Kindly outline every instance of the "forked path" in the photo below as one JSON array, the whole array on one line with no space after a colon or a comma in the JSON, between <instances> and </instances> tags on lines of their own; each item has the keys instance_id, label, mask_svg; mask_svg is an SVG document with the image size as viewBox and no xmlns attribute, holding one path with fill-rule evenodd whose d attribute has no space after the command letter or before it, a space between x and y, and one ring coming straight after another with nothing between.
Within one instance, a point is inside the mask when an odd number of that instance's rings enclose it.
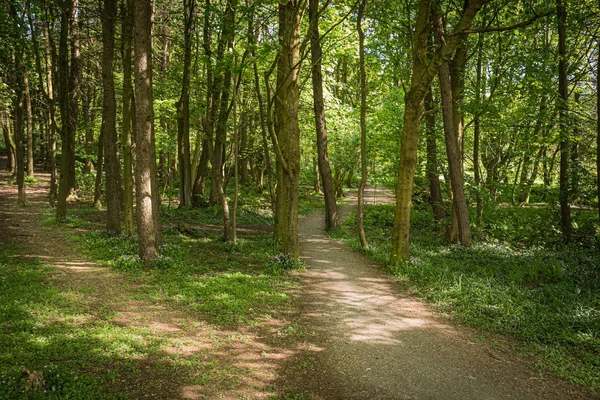
<instances>
[{"instance_id":1,"label":"forked path","mask_svg":"<svg viewBox=\"0 0 600 400\"><path fill-rule=\"evenodd\" d=\"M518 360L513 351L498 349L476 338L481 335L474 330L455 326L403 291L382 268L359 254L351 252L345 245L327 237L323 230L323 216L318 212L301 220L300 233L301 258L306 262L306 272L302 272L304 283L301 294L303 324L315 332L299 358L292 361L282 379L292 392L300 392L314 399L503 399L582 399L596 398L585 390L559 380L543 378L523 362Z\"/></svg>"}]
</instances>

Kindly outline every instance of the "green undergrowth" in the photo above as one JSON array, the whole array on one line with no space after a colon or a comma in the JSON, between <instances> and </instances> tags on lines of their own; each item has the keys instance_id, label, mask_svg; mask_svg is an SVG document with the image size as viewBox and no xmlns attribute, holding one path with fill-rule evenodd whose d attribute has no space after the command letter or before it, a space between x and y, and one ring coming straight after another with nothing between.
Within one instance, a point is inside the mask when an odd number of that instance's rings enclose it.
<instances>
[{"instance_id":1,"label":"green undergrowth","mask_svg":"<svg viewBox=\"0 0 600 400\"><path fill-rule=\"evenodd\" d=\"M598 226L594 221L597 213L580 211L574 213L574 236L569 246L560 242L560 222L552 209L502 208L486 210L483 223L474 226L474 245L468 249L456 245L448 246L443 241L443 227L435 223L430 208L418 207L412 211L411 260L389 270L424 299L435 304L440 311L449 313L467 325L521 339L525 349L536 354L542 368L548 369L560 376L598 391L600 387L600 259ZM386 264L389 256L391 230L393 223L393 205L366 206L365 215L365 227L370 248L366 253L369 257ZM345 222L343 226L332 233L332 237L344 240L356 251L362 251L355 232L356 216L352 215Z\"/></svg>"},{"instance_id":2,"label":"green undergrowth","mask_svg":"<svg viewBox=\"0 0 600 400\"><path fill-rule=\"evenodd\" d=\"M130 361L140 354L154 350L158 343L148 339L148 331L138 328L118 328L107 322L108 315L99 310L92 310L79 294L68 290L61 290L47 280L53 268L36 261L28 261L16 255L19 249L14 247L0 252L0 399L111 399L124 397L113 389L119 371L132 367Z\"/></svg>"},{"instance_id":3,"label":"green undergrowth","mask_svg":"<svg viewBox=\"0 0 600 400\"><path fill-rule=\"evenodd\" d=\"M286 268L272 268L277 255L277 247L267 233L256 232L238 235L238 243L234 245L223 241L220 234L187 236L174 229L168 229L163 232L164 243L160 250L160 258L145 268L137 255L137 240L123 235L115 236L100 232L90 232L81 237L80 242L86 255L102 264L126 273L129 278L144 287L144 296L154 301L169 301L181 306L187 311L199 312L211 322L220 325L228 325L240 323L258 323L275 312L287 309L291 305L286 290L295 286L295 282L291 277L278 272Z\"/></svg>"}]
</instances>

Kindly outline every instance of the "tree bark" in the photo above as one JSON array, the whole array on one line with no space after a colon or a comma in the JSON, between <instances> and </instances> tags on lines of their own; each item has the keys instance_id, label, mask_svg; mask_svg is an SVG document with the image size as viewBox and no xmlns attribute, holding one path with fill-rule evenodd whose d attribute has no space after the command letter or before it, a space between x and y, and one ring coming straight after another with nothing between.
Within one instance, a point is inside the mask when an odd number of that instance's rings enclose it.
<instances>
[{"instance_id":1,"label":"tree bark","mask_svg":"<svg viewBox=\"0 0 600 400\"><path fill-rule=\"evenodd\" d=\"M115 234L121 233L120 219L121 205L121 188L120 165L118 157L118 137L116 129L116 116L117 108L115 96L114 77L114 40L115 20L117 16L117 0L104 0L104 8L102 14L102 42L103 46L102 63L103 107L103 121L102 126L104 145L104 151L106 182L106 203L107 207L106 230Z\"/></svg>"},{"instance_id":2,"label":"tree bark","mask_svg":"<svg viewBox=\"0 0 600 400\"><path fill-rule=\"evenodd\" d=\"M156 260L158 256L158 247L160 242L159 197L156 170L155 146L153 130L152 58L151 27L152 5L151 0L134 0L134 36L135 44L134 48L135 58L134 66L135 88L136 166L135 164L136 180L137 228L139 240L139 256L145 262Z\"/></svg>"},{"instance_id":3,"label":"tree bark","mask_svg":"<svg viewBox=\"0 0 600 400\"><path fill-rule=\"evenodd\" d=\"M16 149L14 140L12 136L11 121L8 112L4 109L0 109L1 113L0 114L2 129L3 130L4 142L7 149L7 159L8 157L7 170L12 174L14 174L16 170Z\"/></svg>"},{"instance_id":4,"label":"tree bark","mask_svg":"<svg viewBox=\"0 0 600 400\"><path fill-rule=\"evenodd\" d=\"M570 240L572 230L569 199L569 152L568 91L567 61L566 54L566 29L567 13L563 0L556 0L556 10L558 22L558 42L559 64L558 68L559 90L558 107L559 113L560 135L560 163L559 186L559 193L561 224L563 236L566 242Z\"/></svg>"},{"instance_id":5,"label":"tree bark","mask_svg":"<svg viewBox=\"0 0 600 400\"><path fill-rule=\"evenodd\" d=\"M97 158L96 169L96 173L94 191L94 197L93 206L97 209L101 207L101 196L102 194L101 187L104 170L104 138L103 140L104 131L102 128L101 130L98 142Z\"/></svg>"},{"instance_id":6,"label":"tree bark","mask_svg":"<svg viewBox=\"0 0 600 400\"><path fill-rule=\"evenodd\" d=\"M122 9L123 13L122 32L122 54L123 70L122 133L121 137L123 158L123 207L124 233L129 236L134 235L133 192L133 165L132 142L132 106L133 96L132 73L132 55L133 33L133 15L132 0L124 0Z\"/></svg>"},{"instance_id":7,"label":"tree bark","mask_svg":"<svg viewBox=\"0 0 600 400\"><path fill-rule=\"evenodd\" d=\"M328 143L323 91L322 62L322 57L321 38L318 25L319 11L319 0L309 0L309 7L310 35L311 47L313 95L316 136L318 169L316 167L315 181L320 174L320 180L322 184L325 204L325 229L328 231L336 227L339 222L335 194L335 189L329 159L327 144ZM317 182L315 185L316 192L320 192L320 186Z\"/></svg>"},{"instance_id":8,"label":"tree bark","mask_svg":"<svg viewBox=\"0 0 600 400\"><path fill-rule=\"evenodd\" d=\"M298 239L298 197L300 166L300 135L298 117L299 96L300 44L300 29L302 0L291 0L286 3L279 3L279 40L280 50L277 62L277 80L276 93L274 97L275 110L273 143L276 150L277 160L277 169L276 218L274 230L275 238L281 241L282 251L294 259L298 258L299 254Z\"/></svg>"},{"instance_id":9,"label":"tree bark","mask_svg":"<svg viewBox=\"0 0 600 400\"><path fill-rule=\"evenodd\" d=\"M190 140L190 77L191 57L192 37L194 26L195 0L184 0L184 57L182 87L180 98L177 104L178 114L178 147L179 155L178 164L180 183L180 207L192 207L192 186Z\"/></svg>"},{"instance_id":10,"label":"tree bark","mask_svg":"<svg viewBox=\"0 0 600 400\"><path fill-rule=\"evenodd\" d=\"M361 143L360 148L361 170L361 178L358 189L358 198L357 225L360 242L363 249L369 248L364 229L364 194L367 178L366 142L366 76L365 67L364 44L364 33L362 27L362 21L366 4L366 0L362 0L359 4L357 23L357 29L359 37L359 60L361 101L360 110Z\"/></svg>"},{"instance_id":11,"label":"tree bark","mask_svg":"<svg viewBox=\"0 0 600 400\"><path fill-rule=\"evenodd\" d=\"M430 89L425 97L425 103L428 113L426 117L427 151L427 172L430 188L430 202L435 220L440 221L446 219L446 211L443 205L443 201L439 176L437 156L437 151L436 128L433 95Z\"/></svg>"},{"instance_id":12,"label":"tree bark","mask_svg":"<svg viewBox=\"0 0 600 400\"><path fill-rule=\"evenodd\" d=\"M24 71L23 79L24 85L25 114L26 125L27 141L27 169L26 174L30 177L34 177L34 164L33 133L33 129L32 106L30 92L30 87L28 73L27 71Z\"/></svg>"},{"instance_id":13,"label":"tree bark","mask_svg":"<svg viewBox=\"0 0 600 400\"><path fill-rule=\"evenodd\" d=\"M70 0L62 10L61 21L61 33L59 51L59 89L62 127L61 132L62 139L61 154L61 166L57 202L56 219L63 222L66 218L67 198L75 183L75 142L78 114L78 97L79 81L81 66L79 46L78 9L78 0ZM71 40L71 64L69 65L68 45L69 35Z\"/></svg>"}]
</instances>

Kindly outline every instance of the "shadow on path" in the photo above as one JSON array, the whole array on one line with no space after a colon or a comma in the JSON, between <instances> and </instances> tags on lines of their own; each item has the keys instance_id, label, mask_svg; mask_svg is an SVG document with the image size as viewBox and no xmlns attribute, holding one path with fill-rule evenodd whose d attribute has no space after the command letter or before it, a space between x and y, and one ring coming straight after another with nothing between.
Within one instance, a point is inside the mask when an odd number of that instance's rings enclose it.
<instances>
[{"instance_id":1,"label":"shadow on path","mask_svg":"<svg viewBox=\"0 0 600 400\"><path fill-rule=\"evenodd\" d=\"M301 258L306 262L306 271L301 273L303 280L302 289L298 296L303 303L300 318L313 335L298 357L291 359L279 383L293 393L301 393L315 399L576 399L594 398L588 391L561 381L542 378L510 351L498 349L478 339L477 331L453 325L402 290L382 268L359 254L351 252L345 245L325 236L322 213L315 213L301 220L300 233ZM342 215L347 214L353 206L344 206ZM376 197L381 202L386 196Z\"/></svg>"}]
</instances>

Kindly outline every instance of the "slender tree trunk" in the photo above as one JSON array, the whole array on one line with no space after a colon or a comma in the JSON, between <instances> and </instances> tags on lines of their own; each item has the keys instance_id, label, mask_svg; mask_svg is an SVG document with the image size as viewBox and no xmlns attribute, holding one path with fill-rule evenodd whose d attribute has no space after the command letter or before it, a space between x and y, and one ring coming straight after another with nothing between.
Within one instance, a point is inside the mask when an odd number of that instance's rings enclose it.
<instances>
[{"instance_id":1,"label":"slender tree trunk","mask_svg":"<svg viewBox=\"0 0 600 400\"><path fill-rule=\"evenodd\" d=\"M25 184L24 179L25 175L24 154L24 148L23 144L24 138L24 117L25 119L24 100L25 75L21 51L18 47L13 55L14 67L14 92L13 103L14 125L14 132L16 160L16 172L18 192L17 204L24 205L26 201ZM14 5L11 4L11 12L14 23L17 28L20 24L19 17Z\"/></svg>"},{"instance_id":2,"label":"slender tree trunk","mask_svg":"<svg viewBox=\"0 0 600 400\"><path fill-rule=\"evenodd\" d=\"M316 168L315 181L320 173L321 183L322 181L325 206L325 226L326 230L330 230L336 227L339 222L335 194L335 190L329 159L327 144L327 133L323 91L322 62L322 57L321 38L318 25L319 11L319 0L309 0L309 7L310 33L311 47L313 95L317 150L318 168ZM320 192L320 186L317 182L315 185L316 192Z\"/></svg>"},{"instance_id":3,"label":"slender tree trunk","mask_svg":"<svg viewBox=\"0 0 600 400\"><path fill-rule=\"evenodd\" d=\"M101 198L102 192L101 187L104 170L104 140L103 136L105 131L102 128L101 130L98 142L97 158L96 167L96 173L94 191L94 199L93 204L94 208L101 208Z\"/></svg>"},{"instance_id":4,"label":"slender tree trunk","mask_svg":"<svg viewBox=\"0 0 600 400\"><path fill-rule=\"evenodd\" d=\"M156 260L158 256L158 247L160 242L159 205L159 197L156 170L155 146L153 130L152 58L151 27L152 5L151 0L134 0L134 20L135 60L134 64L135 90L136 166L135 164L136 180L137 228L139 240L139 256L145 262Z\"/></svg>"},{"instance_id":5,"label":"slender tree trunk","mask_svg":"<svg viewBox=\"0 0 600 400\"><path fill-rule=\"evenodd\" d=\"M25 114L26 125L27 139L27 170L26 172L27 176L32 177L34 176L34 166L33 131L32 104L31 103L30 88L28 74L25 70L23 79L24 85Z\"/></svg>"},{"instance_id":6,"label":"slender tree trunk","mask_svg":"<svg viewBox=\"0 0 600 400\"><path fill-rule=\"evenodd\" d=\"M559 84L559 96L558 100L560 131L560 157L559 192L561 223L563 236L566 241L570 240L572 230L569 199L569 152L568 91L567 60L566 55L566 30L567 14L565 5L562 0L556 0L556 9L558 21L558 34L559 68L558 72Z\"/></svg>"},{"instance_id":7,"label":"slender tree trunk","mask_svg":"<svg viewBox=\"0 0 600 400\"><path fill-rule=\"evenodd\" d=\"M273 139L277 157L277 179L276 218L274 231L276 239L280 240L282 245L282 251L295 259L299 257L298 236L298 197L300 166L300 135L298 117L299 98L300 44L300 29L302 0L291 0L284 4L279 2L279 38L280 52L277 61L277 91L274 97L275 103L275 114Z\"/></svg>"},{"instance_id":8,"label":"slender tree trunk","mask_svg":"<svg viewBox=\"0 0 600 400\"><path fill-rule=\"evenodd\" d=\"M193 190L193 198L194 206L198 207L203 204L203 200L205 185L205 179L208 173L208 162L212 157L213 147L212 149L214 126L213 121L214 105L213 99L215 95L214 84L211 43L212 41L210 17L211 15L211 4L210 0L205 0L204 15L203 38L203 44L206 72L206 110L204 120L204 137L202 141L202 153L198 165L194 168L195 172L195 176Z\"/></svg>"},{"instance_id":9,"label":"slender tree trunk","mask_svg":"<svg viewBox=\"0 0 600 400\"><path fill-rule=\"evenodd\" d=\"M430 186L430 202L432 207L434 218L438 221L444 220L446 217L446 211L443 205L443 201L439 176L437 156L437 148L435 119L433 95L430 89L425 97L425 102L428 112L426 119L427 145L427 174Z\"/></svg>"},{"instance_id":10,"label":"slender tree trunk","mask_svg":"<svg viewBox=\"0 0 600 400\"><path fill-rule=\"evenodd\" d=\"M600 37L597 41L597 71L596 80L597 102L596 104L597 108L597 135L596 142L597 148L596 161L597 181L597 185L599 221L600 221Z\"/></svg>"},{"instance_id":11,"label":"slender tree trunk","mask_svg":"<svg viewBox=\"0 0 600 400\"><path fill-rule=\"evenodd\" d=\"M363 249L369 248L364 229L364 194L367 178L366 142L366 79L364 49L364 35L362 27L362 21L366 4L366 0L362 0L359 4L357 23L357 29L359 37L359 63L360 77L361 97L360 116L361 138L360 152L361 164L361 178L358 189L358 197L357 224L360 242Z\"/></svg>"},{"instance_id":12,"label":"slender tree trunk","mask_svg":"<svg viewBox=\"0 0 600 400\"><path fill-rule=\"evenodd\" d=\"M477 109L473 118L474 130L473 159L474 176L476 188L476 206L477 220L480 224L483 213L482 183L481 175L480 156L481 126L480 121L482 110L481 110L482 72L482 65L484 40L483 33L480 33L478 38L477 49L476 80L476 105Z\"/></svg>"},{"instance_id":13,"label":"slender tree trunk","mask_svg":"<svg viewBox=\"0 0 600 400\"><path fill-rule=\"evenodd\" d=\"M254 46L250 47L252 52L254 77L255 89L259 108L260 124L262 136L262 144L265 167L265 173L267 174L267 178L269 189L271 209L275 214L275 194L272 179L272 170L271 161L268 144L267 124L265 114L266 112L260 86L260 82ZM252 44L255 44L255 37Z\"/></svg>"},{"instance_id":14,"label":"slender tree trunk","mask_svg":"<svg viewBox=\"0 0 600 400\"><path fill-rule=\"evenodd\" d=\"M120 190L121 188L120 165L118 157L118 137L116 129L116 116L117 108L115 96L114 77L114 40L115 20L117 16L117 0L104 0L104 8L102 14L102 42L103 46L102 65L103 100L103 121L102 125L106 181L106 198L107 212L106 227L107 231L117 234L121 232L120 220L121 202Z\"/></svg>"},{"instance_id":15,"label":"slender tree trunk","mask_svg":"<svg viewBox=\"0 0 600 400\"><path fill-rule=\"evenodd\" d=\"M460 84L452 84L449 64L443 64L439 70L439 75L442 103L443 122L452 193L452 227L449 231L448 238L450 242L454 242L454 226L458 227L457 231L460 242L463 246L469 246L471 243L471 236L468 209L464 192L464 180L462 164L461 147L462 140L461 135L462 127L458 121L456 99L453 98L454 93L460 93L460 89L456 89ZM436 34L436 40L441 44L444 40L443 36L444 28L444 24L440 16L434 15L434 23ZM462 50L462 43L456 51ZM454 75L461 75L457 73Z\"/></svg>"},{"instance_id":16,"label":"slender tree trunk","mask_svg":"<svg viewBox=\"0 0 600 400\"><path fill-rule=\"evenodd\" d=\"M133 97L132 74L132 55L133 33L133 17L132 0L124 0L122 10L123 21L122 24L122 56L123 70L122 133L121 137L123 158L123 205L124 233L129 236L134 235L133 192L133 165L132 142L132 105Z\"/></svg>"},{"instance_id":17,"label":"slender tree trunk","mask_svg":"<svg viewBox=\"0 0 600 400\"><path fill-rule=\"evenodd\" d=\"M178 112L178 135L179 165L178 165L180 181L180 207L192 207L192 178L191 173L190 130L190 75L191 59L192 37L194 26L195 0L184 0L184 55L183 78L181 95L177 104Z\"/></svg>"},{"instance_id":18,"label":"slender tree trunk","mask_svg":"<svg viewBox=\"0 0 600 400\"><path fill-rule=\"evenodd\" d=\"M53 76L55 72L55 63L53 62L54 48L51 44L52 43L49 31L48 22L46 22L43 29L44 39L44 46L46 50L45 60L46 64L46 71L48 106L49 129L48 140L48 154L50 170L50 179L49 202L51 206L54 206L56 200L58 187L57 183L56 160L56 138L57 128L55 115L56 111L54 94L55 90Z\"/></svg>"},{"instance_id":19,"label":"slender tree trunk","mask_svg":"<svg viewBox=\"0 0 600 400\"><path fill-rule=\"evenodd\" d=\"M12 136L11 122L8 113L5 109L1 109L0 116L4 139L5 144L7 148L7 159L8 157L7 169L11 174L16 172L16 149L14 140Z\"/></svg>"},{"instance_id":20,"label":"slender tree trunk","mask_svg":"<svg viewBox=\"0 0 600 400\"><path fill-rule=\"evenodd\" d=\"M238 136L237 115L237 109L236 104L234 99L233 112L233 148L234 170L234 196L232 208L231 225L231 242L235 245L237 242L237 213L239 190L239 140Z\"/></svg>"},{"instance_id":21,"label":"slender tree trunk","mask_svg":"<svg viewBox=\"0 0 600 400\"><path fill-rule=\"evenodd\" d=\"M74 187L75 177L74 161L75 149L75 141L78 113L78 89L81 64L79 48L78 9L78 0L70 0L62 11L61 22L61 33L59 51L59 80L62 128L61 165L56 214L56 219L63 222L66 218L67 200L70 190ZM69 29L71 40L71 63L69 67L68 45Z\"/></svg>"}]
</instances>

